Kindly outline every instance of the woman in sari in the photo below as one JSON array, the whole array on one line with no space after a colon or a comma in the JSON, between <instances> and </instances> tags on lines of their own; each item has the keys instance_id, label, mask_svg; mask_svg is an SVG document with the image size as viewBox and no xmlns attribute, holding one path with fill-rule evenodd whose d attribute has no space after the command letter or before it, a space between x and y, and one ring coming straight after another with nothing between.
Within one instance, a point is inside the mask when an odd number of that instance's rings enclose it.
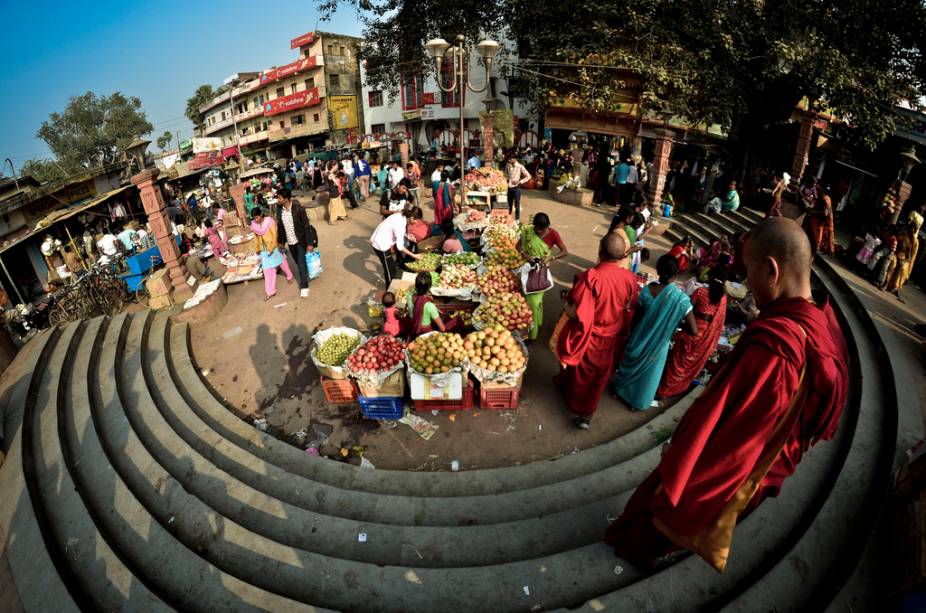
<instances>
[{"instance_id":1,"label":"woman in sari","mask_svg":"<svg viewBox=\"0 0 926 613\"><path fill-rule=\"evenodd\" d=\"M541 227L545 221L548 228L549 224L548 216L544 215L538 219L539 215L534 217L532 224L522 227L519 250L527 261L526 266L536 263L547 263L551 258L551 252L549 247L540 236L546 228ZM537 338L543 319L543 298L547 290L525 294L525 299L532 313L532 322L528 339L531 342Z\"/></svg>"},{"instance_id":2,"label":"woman in sari","mask_svg":"<svg viewBox=\"0 0 926 613\"><path fill-rule=\"evenodd\" d=\"M328 211L328 225L336 225L339 220L348 218L346 210L343 203L342 194L342 186L338 174L339 165L336 161L329 162L326 180L329 194Z\"/></svg>"},{"instance_id":3,"label":"woman in sari","mask_svg":"<svg viewBox=\"0 0 926 613\"><path fill-rule=\"evenodd\" d=\"M678 264L675 258L667 254L659 258L656 265L659 281L651 284L641 291L638 298L637 311L642 313L642 317L636 322L619 369L615 389L616 394L635 410L645 410L653 406L668 354L670 341L680 322L684 321L684 326L691 335L698 335L698 325L693 315L691 301L673 282L678 272Z\"/></svg>"},{"instance_id":4,"label":"woman in sari","mask_svg":"<svg viewBox=\"0 0 926 613\"><path fill-rule=\"evenodd\" d=\"M430 272L421 272L416 275L414 293L409 289L406 298L406 305L409 315L403 322L403 332L410 338L414 339L421 335L436 330L443 332L452 331L460 326L461 322L458 318L453 318L445 324L442 320L438 309L429 294L432 284L432 277Z\"/></svg>"},{"instance_id":5,"label":"woman in sari","mask_svg":"<svg viewBox=\"0 0 926 613\"><path fill-rule=\"evenodd\" d=\"M832 204L828 187L818 189L818 196L813 207L807 210L804 225L814 253L820 252L827 255L834 255L834 233Z\"/></svg>"},{"instance_id":6,"label":"woman in sari","mask_svg":"<svg viewBox=\"0 0 926 613\"><path fill-rule=\"evenodd\" d=\"M691 296L694 317L697 323L697 333L677 332L674 338L674 344L668 356L660 385L657 391L657 399L670 397L686 392L694 379L698 376L715 350L725 322L726 300L724 284L728 272L725 268L719 266L710 270L708 287L699 287Z\"/></svg>"},{"instance_id":7,"label":"woman in sari","mask_svg":"<svg viewBox=\"0 0 926 613\"><path fill-rule=\"evenodd\" d=\"M686 272L692 259L692 254L694 246L693 238L689 237L685 237L683 240L675 244L669 252L668 255L669 255L676 259L678 266L678 272Z\"/></svg>"},{"instance_id":8,"label":"woman in sari","mask_svg":"<svg viewBox=\"0 0 926 613\"><path fill-rule=\"evenodd\" d=\"M441 180L436 191L434 225L440 226L445 219L452 219L454 215L453 195L453 190L450 183L450 175L446 171L441 174Z\"/></svg>"},{"instance_id":9,"label":"woman in sari","mask_svg":"<svg viewBox=\"0 0 926 613\"><path fill-rule=\"evenodd\" d=\"M262 264L265 285L266 301L276 295L276 285L277 267L282 268L288 282L293 282L293 275L288 265L287 259L282 253L279 247L277 226L273 218L264 216L262 209L256 207L252 214L251 230L257 235Z\"/></svg>"},{"instance_id":10,"label":"woman in sari","mask_svg":"<svg viewBox=\"0 0 926 613\"><path fill-rule=\"evenodd\" d=\"M632 207L623 207L612 219L609 229L609 233L614 232L623 232L627 239L627 243L629 246L628 253L633 255L624 259L624 267L629 270L633 270L633 257L641 248L635 244L637 239L637 230L634 226L634 222L637 214Z\"/></svg>"},{"instance_id":11,"label":"woman in sari","mask_svg":"<svg viewBox=\"0 0 926 613\"><path fill-rule=\"evenodd\" d=\"M917 236L915 223L908 222L903 231L897 236L896 263L887 281L887 290L899 297L899 291L909 279L918 254L919 242Z\"/></svg>"}]
</instances>

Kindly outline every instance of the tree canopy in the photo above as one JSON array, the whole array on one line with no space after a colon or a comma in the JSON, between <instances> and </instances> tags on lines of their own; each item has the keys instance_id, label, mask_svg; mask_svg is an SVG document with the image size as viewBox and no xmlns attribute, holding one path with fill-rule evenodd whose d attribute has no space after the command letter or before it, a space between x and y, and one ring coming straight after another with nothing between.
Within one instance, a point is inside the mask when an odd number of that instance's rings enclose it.
<instances>
[{"instance_id":1,"label":"tree canopy","mask_svg":"<svg viewBox=\"0 0 926 613\"><path fill-rule=\"evenodd\" d=\"M520 57L512 68L529 90L520 90L542 106L548 95L574 95L587 107L603 111L621 100L626 69L635 72L642 80L642 102L644 111L667 111L692 123L719 124L728 131L731 154L739 157L772 125L787 119L801 100L806 99L817 109L824 109L852 125L860 141L872 147L892 133L899 118L893 108L903 101L918 102L926 90L926 38L926 5L920 0L783 0L779 2L726 0L588 0L578 3L501 0L494 2L418 0L329 0L318 3L324 15L343 5L359 13L368 43L360 53L368 62L368 83L392 91L398 86L398 66L425 66L423 43L434 35L448 39L462 31L473 42L483 33L502 33Z\"/></svg>"},{"instance_id":2,"label":"tree canopy","mask_svg":"<svg viewBox=\"0 0 926 613\"><path fill-rule=\"evenodd\" d=\"M52 113L35 134L45 142L54 156L53 160L29 160L23 166L21 173L31 175L43 182L56 180L92 168L107 165L118 161L122 150L136 138L150 133L153 129L141 107L141 101L136 97L127 97L118 92L108 96L98 96L92 92L72 97L63 111Z\"/></svg>"},{"instance_id":3,"label":"tree canopy","mask_svg":"<svg viewBox=\"0 0 926 613\"><path fill-rule=\"evenodd\" d=\"M199 86L191 97L187 100L185 110L185 116L192 122L194 126L201 130L203 126L203 118L199 112L200 107L212 100L216 93L212 86L208 84L204 84Z\"/></svg>"},{"instance_id":4,"label":"tree canopy","mask_svg":"<svg viewBox=\"0 0 926 613\"><path fill-rule=\"evenodd\" d=\"M173 138L173 134L169 131L165 131L162 135L157 138L156 143L157 147L163 151L167 150L169 147Z\"/></svg>"}]
</instances>

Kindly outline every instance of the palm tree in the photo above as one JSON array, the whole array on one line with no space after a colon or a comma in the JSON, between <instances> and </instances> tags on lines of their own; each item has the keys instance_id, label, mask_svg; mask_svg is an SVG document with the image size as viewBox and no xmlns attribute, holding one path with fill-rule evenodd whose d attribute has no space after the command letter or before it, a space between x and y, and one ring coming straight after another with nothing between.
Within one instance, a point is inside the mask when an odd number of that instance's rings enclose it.
<instances>
[{"instance_id":1,"label":"palm tree","mask_svg":"<svg viewBox=\"0 0 926 613\"><path fill-rule=\"evenodd\" d=\"M199 110L201 106L210 101L216 95L211 85L205 84L199 86L191 97L187 101L185 111L185 115L194 125L201 133L203 127L203 118Z\"/></svg>"}]
</instances>

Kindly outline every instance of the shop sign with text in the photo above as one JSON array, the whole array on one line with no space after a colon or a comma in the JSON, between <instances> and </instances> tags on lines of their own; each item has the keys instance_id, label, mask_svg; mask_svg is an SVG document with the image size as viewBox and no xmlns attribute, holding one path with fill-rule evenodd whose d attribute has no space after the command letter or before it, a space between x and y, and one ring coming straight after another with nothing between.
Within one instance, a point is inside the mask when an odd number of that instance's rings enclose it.
<instances>
[{"instance_id":1,"label":"shop sign with text","mask_svg":"<svg viewBox=\"0 0 926 613\"><path fill-rule=\"evenodd\" d=\"M294 49L311 44L314 40L315 32L308 32L291 40L291 49Z\"/></svg>"},{"instance_id":2,"label":"shop sign with text","mask_svg":"<svg viewBox=\"0 0 926 613\"><path fill-rule=\"evenodd\" d=\"M318 87L298 92L266 102L263 107L265 116L270 116L300 108L319 104L319 96Z\"/></svg>"},{"instance_id":3,"label":"shop sign with text","mask_svg":"<svg viewBox=\"0 0 926 613\"><path fill-rule=\"evenodd\" d=\"M266 71L260 76L260 82L264 83L287 77L316 66L317 62L316 56L310 56L293 62L283 66Z\"/></svg>"}]
</instances>

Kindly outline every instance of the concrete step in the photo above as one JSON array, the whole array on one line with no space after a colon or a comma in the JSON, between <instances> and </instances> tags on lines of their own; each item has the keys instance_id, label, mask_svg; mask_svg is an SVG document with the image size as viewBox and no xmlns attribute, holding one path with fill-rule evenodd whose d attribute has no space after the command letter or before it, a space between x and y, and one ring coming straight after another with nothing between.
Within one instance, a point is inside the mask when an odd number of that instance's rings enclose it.
<instances>
[{"instance_id":1,"label":"concrete step","mask_svg":"<svg viewBox=\"0 0 926 613\"><path fill-rule=\"evenodd\" d=\"M735 211L725 213L733 222L737 223L746 228L750 229L763 219L751 210L741 208Z\"/></svg>"},{"instance_id":2,"label":"concrete step","mask_svg":"<svg viewBox=\"0 0 926 613\"><path fill-rule=\"evenodd\" d=\"M200 419L221 436L251 454L292 474L341 489L379 494L430 497L484 496L543 486L594 473L629 459L653 447L654 433L667 428L671 429L700 391L696 389L690 396L682 399L667 411L618 439L554 461L536 462L523 466L452 473L446 472L425 473L383 470L359 471L353 466L311 457L295 447L257 430L233 415L207 386L200 377L189 347L189 330L186 324L171 325L168 367L176 387L186 403Z\"/></svg>"},{"instance_id":3,"label":"concrete step","mask_svg":"<svg viewBox=\"0 0 926 613\"><path fill-rule=\"evenodd\" d=\"M685 216L681 216L673 219L672 227L666 232L666 236L670 236L674 242L682 240L686 237L691 237L697 243L703 245L709 245L713 242L715 235L711 229L702 227L700 224Z\"/></svg>"},{"instance_id":4,"label":"concrete step","mask_svg":"<svg viewBox=\"0 0 926 613\"><path fill-rule=\"evenodd\" d=\"M741 227L728 221L726 217L721 215L710 215L702 213L695 213L689 216L693 223L697 222L700 226L712 228L716 232L729 239L731 235L738 233L742 231Z\"/></svg>"}]
</instances>

